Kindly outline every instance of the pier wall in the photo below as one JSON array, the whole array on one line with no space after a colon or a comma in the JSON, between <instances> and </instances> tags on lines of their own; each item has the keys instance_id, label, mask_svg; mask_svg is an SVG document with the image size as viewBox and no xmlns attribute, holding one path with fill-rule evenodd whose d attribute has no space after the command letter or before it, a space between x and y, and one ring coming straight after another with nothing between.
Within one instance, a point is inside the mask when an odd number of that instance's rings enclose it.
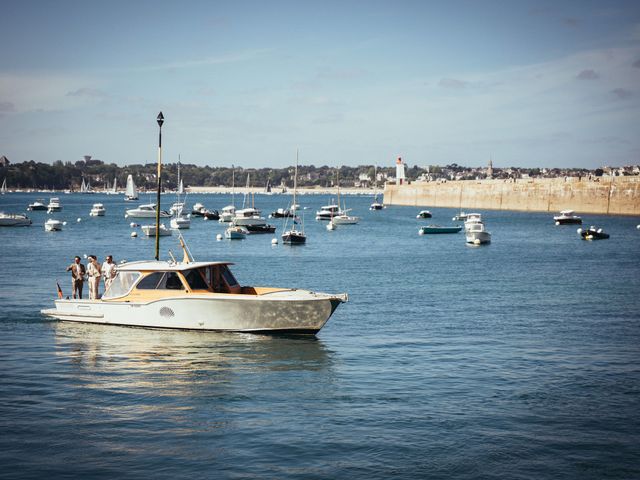
<instances>
[{"instance_id":1,"label":"pier wall","mask_svg":"<svg viewBox=\"0 0 640 480\"><path fill-rule=\"evenodd\" d=\"M418 182L402 185L385 185L384 194L384 203L388 205L399 205L472 209L484 209L526 211L540 211L557 212L561 210L573 210L579 213L614 214L625 215L640 215L640 177L599 177L595 179L581 178L524 179L510 180L474 180L435 182Z\"/></svg>"}]
</instances>

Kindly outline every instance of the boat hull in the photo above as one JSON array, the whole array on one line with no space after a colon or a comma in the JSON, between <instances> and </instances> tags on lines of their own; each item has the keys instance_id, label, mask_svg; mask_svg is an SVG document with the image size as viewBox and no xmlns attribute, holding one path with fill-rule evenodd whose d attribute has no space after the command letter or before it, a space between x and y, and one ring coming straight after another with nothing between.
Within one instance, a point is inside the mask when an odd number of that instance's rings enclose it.
<instances>
[{"instance_id":1,"label":"boat hull","mask_svg":"<svg viewBox=\"0 0 640 480\"><path fill-rule=\"evenodd\" d=\"M295 245L306 244L306 235L301 233L291 232L285 232L282 236L282 240L283 244Z\"/></svg>"},{"instance_id":2,"label":"boat hull","mask_svg":"<svg viewBox=\"0 0 640 480\"><path fill-rule=\"evenodd\" d=\"M92 323L141 327L214 331L303 333L315 334L323 327L340 303L347 301L346 295L336 295L318 294L306 291L285 290L285 291L264 295L222 295L216 298L193 296L189 298L168 298L146 303L135 303L97 300L55 300L55 308L42 310L42 314L59 320Z\"/></svg>"},{"instance_id":3,"label":"boat hull","mask_svg":"<svg viewBox=\"0 0 640 480\"><path fill-rule=\"evenodd\" d=\"M419 230L424 234L451 234L460 232L462 230L462 226L446 227L424 226Z\"/></svg>"},{"instance_id":4,"label":"boat hull","mask_svg":"<svg viewBox=\"0 0 640 480\"><path fill-rule=\"evenodd\" d=\"M491 242L491 233L484 231L478 232L466 232L466 242L472 244L486 244Z\"/></svg>"},{"instance_id":5,"label":"boat hull","mask_svg":"<svg viewBox=\"0 0 640 480\"><path fill-rule=\"evenodd\" d=\"M580 218L561 218L555 217L554 220L556 225L565 225L578 224L582 224L582 219Z\"/></svg>"}]
</instances>

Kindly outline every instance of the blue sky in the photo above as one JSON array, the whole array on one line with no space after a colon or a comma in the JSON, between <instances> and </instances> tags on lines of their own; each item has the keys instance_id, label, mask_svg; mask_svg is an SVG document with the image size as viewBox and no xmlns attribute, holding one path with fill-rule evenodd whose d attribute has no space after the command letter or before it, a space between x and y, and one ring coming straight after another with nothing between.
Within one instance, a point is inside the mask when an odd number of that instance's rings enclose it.
<instances>
[{"instance_id":1,"label":"blue sky","mask_svg":"<svg viewBox=\"0 0 640 480\"><path fill-rule=\"evenodd\" d=\"M301 163L320 165L392 164L398 155L411 165L485 165L491 156L496 166L587 166L640 164L640 1L515 1L429 1L218 2L214 1L154 2L18 1L2 0L3 40L0 44L0 153L13 161L76 161L86 154L121 165L156 161L157 112L164 111L163 158L167 160L213 166L280 167L293 164L298 147Z\"/></svg>"}]
</instances>

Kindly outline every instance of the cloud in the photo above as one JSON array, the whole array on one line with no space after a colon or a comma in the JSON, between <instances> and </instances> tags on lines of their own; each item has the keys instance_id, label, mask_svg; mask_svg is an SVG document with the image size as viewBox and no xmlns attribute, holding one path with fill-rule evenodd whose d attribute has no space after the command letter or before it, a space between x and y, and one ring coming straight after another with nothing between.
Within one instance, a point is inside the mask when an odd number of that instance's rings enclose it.
<instances>
[{"instance_id":1,"label":"cloud","mask_svg":"<svg viewBox=\"0 0 640 480\"><path fill-rule=\"evenodd\" d=\"M12 102L4 101L0 101L0 112L14 112L15 110L15 106Z\"/></svg>"},{"instance_id":2,"label":"cloud","mask_svg":"<svg viewBox=\"0 0 640 480\"><path fill-rule=\"evenodd\" d=\"M594 70L592 69L585 69L587 70L582 70L576 77L577 79L584 80L594 80L599 78L599 74Z\"/></svg>"},{"instance_id":3,"label":"cloud","mask_svg":"<svg viewBox=\"0 0 640 480\"><path fill-rule=\"evenodd\" d=\"M610 93L614 95L617 99L625 99L629 98L633 96L633 92L629 90L622 88L618 88L611 90L611 92Z\"/></svg>"},{"instance_id":4,"label":"cloud","mask_svg":"<svg viewBox=\"0 0 640 480\"><path fill-rule=\"evenodd\" d=\"M66 96L85 97L101 98L105 98L109 96L106 92L96 89L85 87L76 90L67 92Z\"/></svg>"},{"instance_id":5,"label":"cloud","mask_svg":"<svg viewBox=\"0 0 640 480\"><path fill-rule=\"evenodd\" d=\"M440 87L454 89L461 89L465 88L468 84L469 83L465 81L452 78L442 78L439 82L438 84Z\"/></svg>"}]
</instances>

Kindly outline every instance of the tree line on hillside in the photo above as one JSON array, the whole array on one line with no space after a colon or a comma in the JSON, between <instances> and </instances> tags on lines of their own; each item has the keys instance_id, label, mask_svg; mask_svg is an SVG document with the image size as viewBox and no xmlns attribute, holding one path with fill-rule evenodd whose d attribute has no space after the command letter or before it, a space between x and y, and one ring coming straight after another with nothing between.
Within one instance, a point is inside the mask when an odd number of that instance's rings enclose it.
<instances>
[{"instance_id":1,"label":"tree line on hillside","mask_svg":"<svg viewBox=\"0 0 640 480\"><path fill-rule=\"evenodd\" d=\"M124 188L128 175L132 175L137 186L142 189L155 189L157 185L157 164L136 164L124 166L93 160L88 164L56 161L52 164L37 162L32 160L0 167L0 178L5 177L10 188L31 189L65 189L78 190L83 181L90 184L94 190L111 188L115 178L119 189ZM257 168L199 166L191 164L180 164L180 175L185 186L219 186L230 187L235 173L235 186L244 186L249 174L251 186L267 186L267 180L272 187L286 186L290 189L293 185L294 167L278 168ZM335 185L338 169L340 186L352 186L357 183L363 185L371 186L374 182L374 166L343 167L337 168L328 166L300 165L298 169L298 185L302 187L323 187ZM172 190L178 187L178 163L163 164L162 177L163 189ZM384 178L395 175L395 167L378 168L378 173L382 173ZM368 181L360 177L364 174L368 176Z\"/></svg>"}]
</instances>

